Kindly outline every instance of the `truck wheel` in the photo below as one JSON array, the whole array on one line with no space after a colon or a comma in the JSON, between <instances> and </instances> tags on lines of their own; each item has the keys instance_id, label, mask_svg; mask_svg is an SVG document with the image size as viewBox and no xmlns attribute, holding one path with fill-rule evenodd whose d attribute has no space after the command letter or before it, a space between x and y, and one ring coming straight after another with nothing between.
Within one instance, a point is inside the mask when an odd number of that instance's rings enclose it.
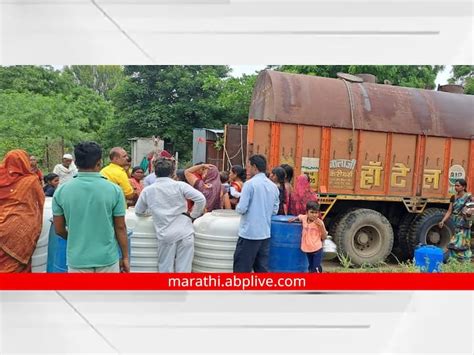
<instances>
[{"instance_id":1,"label":"truck wheel","mask_svg":"<svg viewBox=\"0 0 474 355\"><path fill-rule=\"evenodd\" d=\"M407 212L401 220L399 225L398 230L397 236L400 249L401 255L400 255L403 260L407 260L413 257L411 252L411 248L409 238L409 233L410 227L412 223L417 216L416 214L408 213Z\"/></svg>"},{"instance_id":2,"label":"truck wheel","mask_svg":"<svg viewBox=\"0 0 474 355\"><path fill-rule=\"evenodd\" d=\"M358 209L353 211L347 212L337 225L335 233L335 238L339 252L349 257L352 263L356 265L371 264L375 264L384 261L391 251L393 246L394 238L393 230L389 222L383 215L376 211L368 209Z\"/></svg>"},{"instance_id":3,"label":"truck wheel","mask_svg":"<svg viewBox=\"0 0 474 355\"><path fill-rule=\"evenodd\" d=\"M328 234L333 237L333 241L334 240L336 239L336 235L338 228L338 226L343 217L348 213L354 211L358 209L356 208L350 208L345 211L345 212L337 214L332 220L328 227Z\"/></svg>"},{"instance_id":4,"label":"truck wheel","mask_svg":"<svg viewBox=\"0 0 474 355\"><path fill-rule=\"evenodd\" d=\"M441 230L438 226L438 223L442 220L447 210L436 208L428 208L414 220L410 228L408 233L410 253L410 257L413 257L415 248L419 244L424 244L433 245L444 249L450 241L451 237L454 233L455 229L454 223L449 219Z\"/></svg>"}]
</instances>

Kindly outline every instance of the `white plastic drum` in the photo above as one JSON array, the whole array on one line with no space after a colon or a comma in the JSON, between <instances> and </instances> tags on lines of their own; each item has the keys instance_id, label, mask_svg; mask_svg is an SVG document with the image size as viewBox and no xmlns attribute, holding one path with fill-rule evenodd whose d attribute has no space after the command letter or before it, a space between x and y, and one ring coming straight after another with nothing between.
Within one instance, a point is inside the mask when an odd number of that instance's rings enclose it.
<instances>
[{"instance_id":1,"label":"white plastic drum","mask_svg":"<svg viewBox=\"0 0 474 355\"><path fill-rule=\"evenodd\" d=\"M131 238L130 263L131 272L158 272L158 248L156 235L153 224L152 217L142 217L136 216L134 208L128 208L126 214L126 222L127 228L133 231Z\"/></svg>"},{"instance_id":2,"label":"white plastic drum","mask_svg":"<svg viewBox=\"0 0 474 355\"><path fill-rule=\"evenodd\" d=\"M46 272L47 267L48 255L48 250L49 234L51 225L52 211L52 197L46 197L44 205L43 216L43 221L41 233L34 252L32 256L32 271L37 273Z\"/></svg>"},{"instance_id":3,"label":"white plastic drum","mask_svg":"<svg viewBox=\"0 0 474 355\"><path fill-rule=\"evenodd\" d=\"M233 272L233 257L237 242L240 219L240 215L236 212L232 210L215 210L210 213L205 214L194 222L195 238L195 248L193 264L193 272Z\"/></svg>"}]
</instances>

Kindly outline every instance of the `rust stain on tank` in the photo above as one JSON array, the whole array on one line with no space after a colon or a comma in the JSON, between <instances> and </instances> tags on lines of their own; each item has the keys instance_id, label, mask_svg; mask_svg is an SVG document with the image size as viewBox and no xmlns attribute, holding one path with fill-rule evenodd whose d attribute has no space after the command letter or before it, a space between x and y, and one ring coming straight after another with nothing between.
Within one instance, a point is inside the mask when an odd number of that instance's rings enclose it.
<instances>
[{"instance_id":1,"label":"rust stain on tank","mask_svg":"<svg viewBox=\"0 0 474 355\"><path fill-rule=\"evenodd\" d=\"M417 117L417 121L419 125L419 129L423 134L428 135L435 130L433 130L433 124L430 106L427 104L426 97L423 96L421 92L412 90L410 100L411 98L411 104L410 106L413 117Z\"/></svg>"},{"instance_id":2,"label":"rust stain on tank","mask_svg":"<svg viewBox=\"0 0 474 355\"><path fill-rule=\"evenodd\" d=\"M370 99L366 90L364 86L365 85L359 84L359 87L362 93L364 105L363 105L365 110L370 112L372 110L371 105Z\"/></svg>"}]
</instances>

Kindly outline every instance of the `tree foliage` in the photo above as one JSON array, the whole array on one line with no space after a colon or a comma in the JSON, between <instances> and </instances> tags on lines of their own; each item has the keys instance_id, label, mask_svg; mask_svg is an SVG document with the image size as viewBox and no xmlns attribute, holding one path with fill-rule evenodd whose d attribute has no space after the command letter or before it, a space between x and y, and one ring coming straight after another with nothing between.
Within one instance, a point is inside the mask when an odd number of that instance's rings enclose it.
<instances>
[{"instance_id":1,"label":"tree foliage","mask_svg":"<svg viewBox=\"0 0 474 355\"><path fill-rule=\"evenodd\" d=\"M106 65L93 66L89 65L72 65L64 68L64 73L72 76L74 82L77 84L88 88L107 99L110 97L110 92L112 91L122 83L125 78L124 72L122 66Z\"/></svg>"},{"instance_id":2,"label":"tree foliage","mask_svg":"<svg viewBox=\"0 0 474 355\"><path fill-rule=\"evenodd\" d=\"M289 65L284 65L280 66L271 66L271 68L280 71L336 78L338 72L342 72L352 74L372 74L376 76L380 84L386 80L390 81L393 85L426 89L434 89L437 74L443 69L443 66L417 65L419 66L399 65L323 65L311 66Z\"/></svg>"},{"instance_id":3,"label":"tree foliage","mask_svg":"<svg viewBox=\"0 0 474 355\"><path fill-rule=\"evenodd\" d=\"M50 66L19 66L1 67L0 65L0 90L4 92L16 92L38 94L46 96L57 94L64 94L70 92L73 87L74 86L69 77L64 75L59 71Z\"/></svg>"},{"instance_id":4,"label":"tree foliage","mask_svg":"<svg viewBox=\"0 0 474 355\"><path fill-rule=\"evenodd\" d=\"M210 128L221 127L224 114L221 106L217 104L222 87L222 79L226 77L229 72L229 67L225 66L125 66L125 73L127 78L120 87L115 90L112 96L119 118L118 122L107 122L107 128L103 132L103 139L109 143L126 145L126 138L158 136L173 144L173 149L180 152L180 156L188 160L192 151L192 128Z\"/></svg>"},{"instance_id":5,"label":"tree foliage","mask_svg":"<svg viewBox=\"0 0 474 355\"><path fill-rule=\"evenodd\" d=\"M45 142L47 138L57 139L63 137L66 145L71 146L81 140L98 138L96 132L102 127L105 121L113 119L114 111L112 105L90 89L73 83L72 77L51 67L16 66L12 67L0 67L0 157L12 148L22 148L35 155L42 156L45 148Z\"/></svg>"},{"instance_id":6,"label":"tree foliage","mask_svg":"<svg viewBox=\"0 0 474 355\"><path fill-rule=\"evenodd\" d=\"M257 76L255 75L243 75L242 77L236 78L228 78L223 81L222 89L217 102L219 104L224 115L222 124L240 124L245 125L247 124L248 116L253 90Z\"/></svg>"},{"instance_id":7,"label":"tree foliage","mask_svg":"<svg viewBox=\"0 0 474 355\"><path fill-rule=\"evenodd\" d=\"M451 77L448 81L452 84L458 84L464 86L464 93L467 94L474 95L474 66L466 65L453 65L451 72Z\"/></svg>"}]
</instances>

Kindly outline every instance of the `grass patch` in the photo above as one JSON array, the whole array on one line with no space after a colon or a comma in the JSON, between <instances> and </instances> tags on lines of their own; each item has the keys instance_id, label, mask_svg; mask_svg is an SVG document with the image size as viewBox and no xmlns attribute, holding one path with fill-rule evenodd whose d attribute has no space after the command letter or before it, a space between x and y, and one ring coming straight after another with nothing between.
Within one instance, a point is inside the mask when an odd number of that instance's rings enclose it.
<instances>
[{"instance_id":1,"label":"grass patch","mask_svg":"<svg viewBox=\"0 0 474 355\"><path fill-rule=\"evenodd\" d=\"M398 263L393 265L383 262L373 265L368 265L355 266L351 261L349 257L339 253L338 257L341 267L330 271L330 272L341 273L421 273L420 269L415 265L413 261L401 262L397 260ZM455 259L451 259L445 264L441 265L441 272L446 273L474 273L474 262L461 262Z\"/></svg>"},{"instance_id":2,"label":"grass patch","mask_svg":"<svg viewBox=\"0 0 474 355\"><path fill-rule=\"evenodd\" d=\"M473 273L474 271L474 263L472 262L461 262L453 258L451 258L448 262L448 263L442 265L441 268L441 272L450 273Z\"/></svg>"}]
</instances>

